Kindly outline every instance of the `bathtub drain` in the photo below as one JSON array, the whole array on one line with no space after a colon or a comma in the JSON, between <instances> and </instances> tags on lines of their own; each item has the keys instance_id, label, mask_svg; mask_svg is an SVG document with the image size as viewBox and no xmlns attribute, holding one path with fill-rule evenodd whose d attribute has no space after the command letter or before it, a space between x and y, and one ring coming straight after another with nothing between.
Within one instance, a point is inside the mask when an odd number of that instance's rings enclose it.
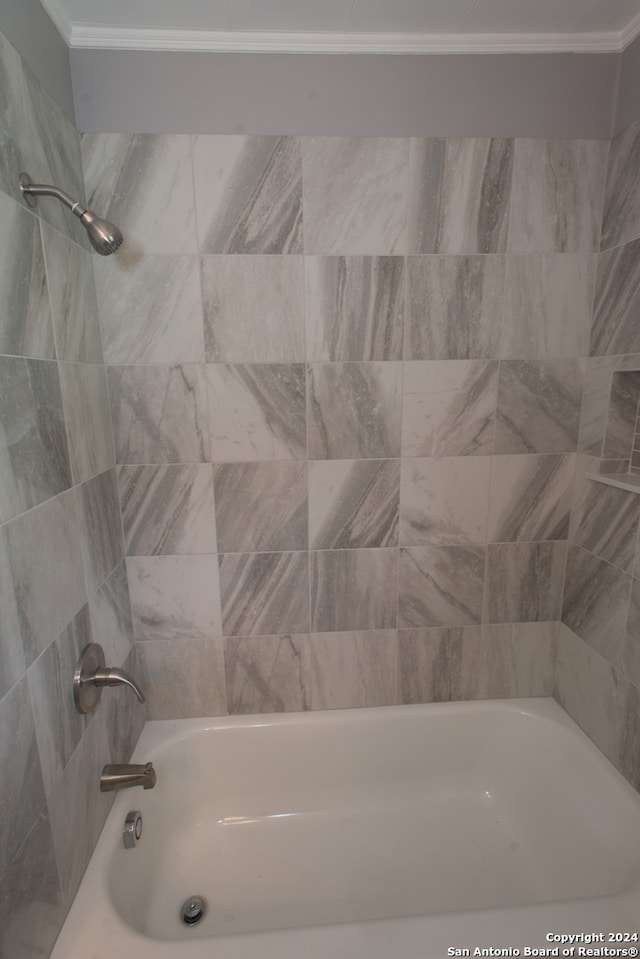
<instances>
[{"instance_id":1,"label":"bathtub drain","mask_svg":"<svg viewBox=\"0 0 640 959\"><path fill-rule=\"evenodd\" d=\"M183 922L188 925L196 925L203 917L206 910L206 902L202 897L196 896L191 896L183 904L181 910L181 917Z\"/></svg>"}]
</instances>

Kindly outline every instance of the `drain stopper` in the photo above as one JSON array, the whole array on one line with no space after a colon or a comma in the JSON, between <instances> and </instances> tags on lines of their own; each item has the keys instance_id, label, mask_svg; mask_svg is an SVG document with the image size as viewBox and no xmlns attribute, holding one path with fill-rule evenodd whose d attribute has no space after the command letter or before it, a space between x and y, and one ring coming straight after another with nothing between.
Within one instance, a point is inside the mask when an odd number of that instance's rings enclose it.
<instances>
[{"instance_id":1,"label":"drain stopper","mask_svg":"<svg viewBox=\"0 0 640 959\"><path fill-rule=\"evenodd\" d=\"M206 904L204 898L197 896L190 896L184 903L181 909L181 917L183 922L188 925L194 925L202 919L206 910Z\"/></svg>"}]
</instances>

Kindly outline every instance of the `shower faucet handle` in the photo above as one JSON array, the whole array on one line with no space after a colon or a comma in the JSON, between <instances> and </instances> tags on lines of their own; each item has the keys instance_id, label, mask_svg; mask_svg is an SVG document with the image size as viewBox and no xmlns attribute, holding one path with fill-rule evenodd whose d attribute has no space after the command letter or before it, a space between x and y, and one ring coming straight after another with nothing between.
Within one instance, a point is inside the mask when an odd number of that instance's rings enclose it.
<instances>
[{"instance_id":1,"label":"shower faucet handle","mask_svg":"<svg viewBox=\"0 0 640 959\"><path fill-rule=\"evenodd\" d=\"M122 670L118 668L106 668L97 670L93 678L93 682L96 687L125 685L132 689L136 695L140 703L144 703L145 699L144 694L136 682Z\"/></svg>"},{"instance_id":2,"label":"shower faucet handle","mask_svg":"<svg viewBox=\"0 0 640 959\"><path fill-rule=\"evenodd\" d=\"M137 683L129 675L119 668L106 667L103 648L98 644L91 643L83 650L74 673L73 684L74 703L78 712L85 714L93 712L97 705L104 687L124 685L132 689L141 703L145 703L145 697Z\"/></svg>"}]
</instances>

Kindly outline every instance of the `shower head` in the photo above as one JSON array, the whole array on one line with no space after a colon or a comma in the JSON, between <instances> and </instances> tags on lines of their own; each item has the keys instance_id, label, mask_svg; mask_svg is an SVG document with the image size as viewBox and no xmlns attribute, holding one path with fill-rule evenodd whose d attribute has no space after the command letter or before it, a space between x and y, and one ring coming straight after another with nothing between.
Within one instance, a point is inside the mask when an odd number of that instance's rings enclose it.
<instances>
[{"instance_id":1,"label":"shower head","mask_svg":"<svg viewBox=\"0 0 640 959\"><path fill-rule=\"evenodd\" d=\"M84 210L81 214L77 214L86 229L93 248L100 254L106 256L116 252L123 242L123 236L119 228L109 221L100 218L88 210Z\"/></svg>"},{"instance_id":2,"label":"shower head","mask_svg":"<svg viewBox=\"0 0 640 959\"><path fill-rule=\"evenodd\" d=\"M63 202L82 223L87 231L89 239L94 249L101 255L107 256L115 252L121 245L123 241L123 236L119 228L109 221L100 218L73 199L64 191L54 186L32 183L29 174L23 172L20 177L20 188L27 204L31 207L36 207L36 197L46 195L55 197Z\"/></svg>"}]
</instances>

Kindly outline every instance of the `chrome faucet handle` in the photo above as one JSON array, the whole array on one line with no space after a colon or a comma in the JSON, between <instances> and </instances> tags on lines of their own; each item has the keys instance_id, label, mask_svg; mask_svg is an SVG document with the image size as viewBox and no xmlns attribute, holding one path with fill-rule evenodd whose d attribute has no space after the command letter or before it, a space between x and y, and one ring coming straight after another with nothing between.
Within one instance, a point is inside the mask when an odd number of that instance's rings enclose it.
<instances>
[{"instance_id":1,"label":"chrome faucet handle","mask_svg":"<svg viewBox=\"0 0 640 959\"><path fill-rule=\"evenodd\" d=\"M138 684L122 670L118 668L105 667L104 651L99 644L91 643L82 652L75 671L73 681L73 689L74 703L78 712L85 714L93 712L99 701L103 687L123 685L130 687L134 692L141 703L145 703L145 698Z\"/></svg>"}]
</instances>

